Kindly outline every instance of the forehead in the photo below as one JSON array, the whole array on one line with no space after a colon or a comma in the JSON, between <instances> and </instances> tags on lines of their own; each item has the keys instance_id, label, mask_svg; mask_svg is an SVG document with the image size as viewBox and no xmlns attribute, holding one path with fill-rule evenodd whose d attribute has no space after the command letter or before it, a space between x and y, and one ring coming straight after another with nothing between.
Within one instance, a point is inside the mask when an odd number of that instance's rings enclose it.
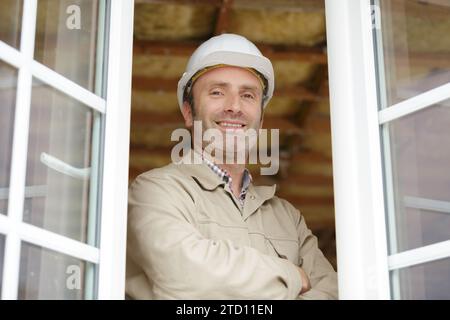
<instances>
[{"instance_id":1,"label":"forehead","mask_svg":"<svg viewBox=\"0 0 450 320\"><path fill-rule=\"evenodd\" d=\"M206 86L215 83L225 83L229 84L233 86L244 87L254 87L260 90L262 90L261 82L260 81L255 74L244 68L228 66L222 67L213 69L200 76L195 83L199 87Z\"/></svg>"}]
</instances>

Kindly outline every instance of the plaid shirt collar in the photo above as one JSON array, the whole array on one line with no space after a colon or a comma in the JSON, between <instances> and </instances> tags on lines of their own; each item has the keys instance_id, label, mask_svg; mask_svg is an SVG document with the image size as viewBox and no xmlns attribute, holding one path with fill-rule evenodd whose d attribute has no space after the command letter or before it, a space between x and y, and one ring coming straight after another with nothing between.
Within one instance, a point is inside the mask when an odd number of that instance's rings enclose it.
<instances>
[{"instance_id":1,"label":"plaid shirt collar","mask_svg":"<svg viewBox=\"0 0 450 320\"><path fill-rule=\"evenodd\" d=\"M212 160L207 159L202 152L202 159L205 164L223 181L229 186L230 190L232 189L232 179L226 170L222 169L216 164ZM242 183L241 191L238 198L239 203L243 208L248 189L252 181L252 177L248 169L245 168Z\"/></svg>"}]
</instances>

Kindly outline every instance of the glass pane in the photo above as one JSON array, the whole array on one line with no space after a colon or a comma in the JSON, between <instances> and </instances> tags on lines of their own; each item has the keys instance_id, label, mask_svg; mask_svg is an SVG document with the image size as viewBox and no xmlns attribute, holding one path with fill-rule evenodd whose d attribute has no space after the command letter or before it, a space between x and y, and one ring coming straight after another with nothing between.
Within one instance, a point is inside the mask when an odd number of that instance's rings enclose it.
<instances>
[{"instance_id":1,"label":"glass pane","mask_svg":"<svg viewBox=\"0 0 450 320\"><path fill-rule=\"evenodd\" d=\"M392 287L396 287L394 281L398 281L399 287L401 288L398 293L393 292L393 299L414 300L433 300L450 299L450 258L430 262L410 267L392 271L390 272Z\"/></svg>"},{"instance_id":2,"label":"glass pane","mask_svg":"<svg viewBox=\"0 0 450 320\"><path fill-rule=\"evenodd\" d=\"M394 192L395 214L389 211L390 254L443 241L450 239L450 107L450 99L442 103L404 117L387 124L389 130Z\"/></svg>"},{"instance_id":3,"label":"glass pane","mask_svg":"<svg viewBox=\"0 0 450 320\"><path fill-rule=\"evenodd\" d=\"M95 268L93 264L53 251L26 243L22 243L21 254L19 280L19 288L18 299L41 299L76 300L92 298L94 289L94 283L89 275L93 273Z\"/></svg>"},{"instance_id":4,"label":"glass pane","mask_svg":"<svg viewBox=\"0 0 450 320\"><path fill-rule=\"evenodd\" d=\"M5 236L1 234L0 235L0 294L1 296L2 288L3 268L4 256L5 237Z\"/></svg>"},{"instance_id":5,"label":"glass pane","mask_svg":"<svg viewBox=\"0 0 450 320\"><path fill-rule=\"evenodd\" d=\"M105 1L83 0L39 0L38 5L35 48L35 60L42 63L71 80L91 91L101 95L101 88L97 82L102 79L101 68L106 62L102 54L104 35L99 11L104 15L104 10L99 10L99 5Z\"/></svg>"},{"instance_id":6,"label":"glass pane","mask_svg":"<svg viewBox=\"0 0 450 320\"><path fill-rule=\"evenodd\" d=\"M400 0L381 0L380 4L381 18L381 29L384 60L384 68L386 75L387 104L391 105L444 84L450 82L450 39L449 35L450 25L450 1L422 1Z\"/></svg>"},{"instance_id":7,"label":"glass pane","mask_svg":"<svg viewBox=\"0 0 450 320\"><path fill-rule=\"evenodd\" d=\"M18 49L20 45L21 22L23 1L21 0L2 0L0 3L0 41L3 41L9 45L14 47Z\"/></svg>"},{"instance_id":8,"label":"glass pane","mask_svg":"<svg viewBox=\"0 0 450 320\"><path fill-rule=\"evenodd\" d=\"M10 177L11 159L15 106L17 83L17 70L10 66L0 61L0 214L7 214L8 206L9 182Z\"/></svg>"},{"instance_id":9,"label":"glass pane","mask_svg":"<svg viewBox=\"0 0 450 320\"><path fill-rule=\"evenodd\" d=\"M98 142L92 143L93 139L99 141L98 137L100 130L99 123L100 117L99 113L47 86L37 81L33 82L27 165L24 217L24 221L82 242L86 242L91 245L96 245L95 236L97 203L96 199L97 191L96 185L97 177L96 159L99 148Z\"/></svg>"}]
</instances>

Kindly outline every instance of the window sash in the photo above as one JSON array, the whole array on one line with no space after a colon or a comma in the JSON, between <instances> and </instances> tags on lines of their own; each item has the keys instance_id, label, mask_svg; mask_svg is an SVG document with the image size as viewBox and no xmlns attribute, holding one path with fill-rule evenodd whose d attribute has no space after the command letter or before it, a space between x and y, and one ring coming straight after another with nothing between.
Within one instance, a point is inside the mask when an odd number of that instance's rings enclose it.
<instances>
[{"instance_id":1,"label":"window sash","mask_svg":"<svg viewBox=\"0 0 450 320\"><path fill-rule=\"evenodd\" d=\"M377 22L379 12L370 0L345 0L337 2L333 0L325 0L326 16L333 151L333 166L336 222L336 241L338 260L339 295L341 299L389 299L397 296L399 282L393 276L391 285L389 271L440 259L450 256L450 240L392 255L388 254L387 219L393 220L394 216L385 214L386 210L393 212L394 196L392 183L383 179L383 170L388 180L392 175L390 166L389 135L387 123L450 98L450 83L438 87L389 107L377 108L385 102L383 88L377 88L377 78L384 79L383 68L376 68L376 63L383 59L382 52L376 50L376 46L380 46L380 38L374 37L375 32L379 33ZM442 209L442 203L430 203L421 201L421 205L432 205Z\"/></svg>"},{"instance_id":2,"label":"window sash","mask_svg":"<svg viewBox=\"0 0 450 320\"><path fill-rule=\"evenodd\" d=\"M109 26L109 31L104 48L108 58L108 74L104 84L107 90L106 100L100 97L38 62L33 59L37 10L37 0L24 0L22 22L20 51L0 41L0 59L18 69L18 76L12 152L11 158L10 185L8 189L1 191L0 196L9 196L8 215L0 215L0 233L6 234L2 290L2 299L17 299L18 295L21 245L23 241L99 265L97 299L124 299L125 283L125 263L129 141L133 20L134 1L111 0L106 2L108 15L104 16ZM25 192L25 181L27 158L32 81L34 77L104 115L95 119L94 126L105 126L101 137L95 137L93 143L98 143L101 138L106 161L95 159L103 173L100 181L91 184L91 188L99 187L99 196L102 201L98 214L100 230L99 248L94 247L58 234L23 222L23 211Z\"/></svg>"}]
</instances>

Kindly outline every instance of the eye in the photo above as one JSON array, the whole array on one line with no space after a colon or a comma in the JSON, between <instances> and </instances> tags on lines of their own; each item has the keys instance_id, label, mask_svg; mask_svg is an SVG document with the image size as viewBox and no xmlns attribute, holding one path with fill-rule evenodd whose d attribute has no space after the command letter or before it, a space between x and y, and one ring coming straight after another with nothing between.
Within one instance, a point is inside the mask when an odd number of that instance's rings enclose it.
<instances>
[{"instance_id":1,"label":"eye","mask_svg":"<svg viewBox=\"0 0 450 320\"><path fill-rule=\"evenodd\" d=\"M224 94L219 90L212 90L210 93L211 95L218 96Z\"/></svg>"},{"instance_id":2,"label":"eye","mask_svg":"<svg viewBox=\"0 0 450 320\"><path fill-rule=\"evenodd\" d=\"M254 95L250 93L244 93L242 96L246 99L255 99Z\"/></svg>"}]
</instances>

